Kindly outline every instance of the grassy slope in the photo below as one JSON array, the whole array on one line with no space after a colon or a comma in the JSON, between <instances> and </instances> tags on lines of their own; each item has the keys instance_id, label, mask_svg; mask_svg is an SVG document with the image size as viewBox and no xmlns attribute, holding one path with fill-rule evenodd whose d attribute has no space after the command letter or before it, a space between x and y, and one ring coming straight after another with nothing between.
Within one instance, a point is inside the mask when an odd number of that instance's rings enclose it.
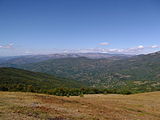
<instances>
[{"instance_id":1,"label":"grassy slope","mask_svg":"<svg viewBox=\"0 0 160 120\"><path fill-rule=\"evenodd\" d=\"M0 119L5 120L15 119L18 120L39 120L43 119L54 120L160 120L160 92L155 92L139 94L129 95L111 95L113 94L107 95L86 95L83 97L60 97L49 95L31 93L11 92L0 92Z\"/></svg>"},{"instance_id":2,"label":"grassy slope","mask_svg":"<svg viewBox=\"0 0 160 120\"><path fill-rule=\"evenodd\" d=\"M10 85L19 84L28 85L32 85L34 87L38 87L44 89L49 89L57 87L77 87L84 86L78 82L76 82L72 80L56 77L42 73L33 72L19 69L11 68L0 68L0 85L6 84Z\"/></svg>"}]
</instances>

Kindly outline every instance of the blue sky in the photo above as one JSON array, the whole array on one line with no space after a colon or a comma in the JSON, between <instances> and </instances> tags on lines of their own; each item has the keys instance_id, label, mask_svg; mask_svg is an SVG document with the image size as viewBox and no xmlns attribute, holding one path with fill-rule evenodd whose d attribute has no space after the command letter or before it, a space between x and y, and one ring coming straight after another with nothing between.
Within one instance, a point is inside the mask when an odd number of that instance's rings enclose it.
<instances>
[{"instance_id":1,"label":"blue sky","mask_svg":"<svg viewBox=\"0 0 160 120\"><path fill-rule=\"evenodd\" d=\"M153 52L159 50L160 42L160 0L0 0L0 56L14 55L35 54L44 54L60 52L96 52L117 53L136 54Z\"/></svg>"}]
</instances>

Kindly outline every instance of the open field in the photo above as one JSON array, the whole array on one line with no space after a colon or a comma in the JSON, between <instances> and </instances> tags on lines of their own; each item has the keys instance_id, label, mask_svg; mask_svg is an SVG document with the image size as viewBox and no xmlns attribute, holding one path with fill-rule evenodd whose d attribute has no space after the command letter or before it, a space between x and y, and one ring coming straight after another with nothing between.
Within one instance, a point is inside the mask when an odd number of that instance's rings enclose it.
<instances>
[{"instance_id":1,"label":"open field","mask_svg":"<svg viewBox=\"0 0 160 120\"><path fill-rule=\"evenodd\" d=\"M154 92L138 94L130 95L115 95L111 94L105 95L86 95L83 97L63 97L48 95L32 93L10 92L0 92L0 120L160 120L160 92Z\"/></svg>"}]
</instances>

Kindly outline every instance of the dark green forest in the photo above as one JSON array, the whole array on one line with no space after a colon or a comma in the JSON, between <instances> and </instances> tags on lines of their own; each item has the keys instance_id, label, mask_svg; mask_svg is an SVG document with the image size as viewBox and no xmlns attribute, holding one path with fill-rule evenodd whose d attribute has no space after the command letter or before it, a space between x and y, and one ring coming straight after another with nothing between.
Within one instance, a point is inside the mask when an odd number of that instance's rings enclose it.
<instances>
[{"instance_id":1,"label":"dark green forest","mask_svg":"<svg viewBox=\"0 0 160 120\"><path fill-rule=\"evenodd\" d=\"M87 85L85 85L80 82L76 82L73 80L71 80L63 78L57 77L42 73L34 72L29 71L20 69L12 68L0 68L0 84L1 88L11 90L11 91L15 89L16 90L17 88L22 90L27 91L28 88L31 88L35 90L51 89L60 87L75 88L85 87Z\"/></svg>"}]
</instances>

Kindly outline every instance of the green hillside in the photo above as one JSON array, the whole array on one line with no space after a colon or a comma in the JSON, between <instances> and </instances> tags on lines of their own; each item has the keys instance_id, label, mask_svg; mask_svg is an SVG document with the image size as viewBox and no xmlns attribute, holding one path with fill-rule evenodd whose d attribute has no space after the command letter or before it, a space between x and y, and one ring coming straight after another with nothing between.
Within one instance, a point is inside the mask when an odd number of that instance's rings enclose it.
<instances>
[{"instance_id":1,"label":"green hillside","mask_svg":"<svg viewBox=\"0 0 160 120\"><path fill-rule=\"evenodd\" d=\"M56 77L42 73L33 72L19 69L11 68L0 68L0 89L3 90L7 90L12 91L16 90L23 91L27 91L28 89L33 91L34 90L45 90L50 89L63 87L74 88L78 88L84 86L84 85L78 82L71 80L63 78Z\"/></svg>"},{"instance_id":2,"label":"green hillside","mask_svg":"<svg viewBox=\"0 0 160 120\"><path fill-rule=\"evenodd\" d=\"M82 57L80 58L69 58L50 60L42 62L24 65L20 67L28 70L42 72L47 73L52 75L61 76L79 81L88 82L89 82L91 86L101 87L114 88L124 87L129 89L147 91L159 90L160 88L160 53L159 52L155 53L151 53L153 54L135 56L133 57L120 60L104 59L90 59Z\"/></svg>"}]
</instances>

